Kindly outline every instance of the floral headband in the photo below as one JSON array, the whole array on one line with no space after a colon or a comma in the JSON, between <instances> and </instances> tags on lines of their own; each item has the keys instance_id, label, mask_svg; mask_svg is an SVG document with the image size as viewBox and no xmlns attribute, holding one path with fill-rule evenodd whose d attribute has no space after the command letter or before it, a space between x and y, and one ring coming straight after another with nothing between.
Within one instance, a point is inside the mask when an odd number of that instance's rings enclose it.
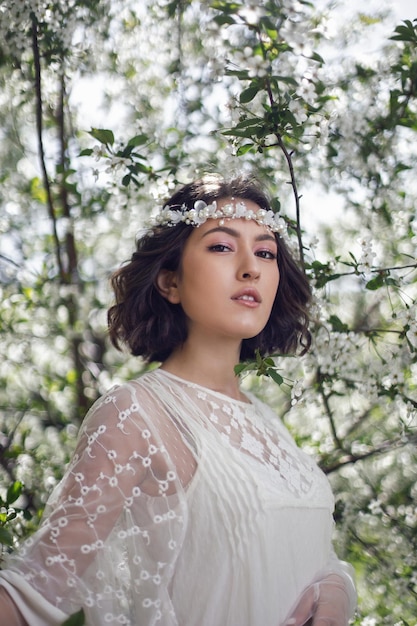
<instances>
[{"instance_id":1,"label":"floral headband","mask_svg":"<svg viewBox=\"0 0 417 626\"><path fill-rule=\"evenodd\" d=\"M260 208L256 211L247 208L246 204L242 201L235 202L232 198L232 201L218 208L215 200L210 205L202 200L195 201L193 209L189 209L185 204L179 207L179 210L173 209L172 205L167 205L157 214L152 217L149 222L149 227L162 226L166 226L173 227L180 223L184 223L192 226L197 227L205 223L209 219L220 219L220 225L223 225L225 219L237 219L242 218L248 220L253 220L260 225L265 226L275 233L286 234L286 224L282 217L270 210Z\"/></svg>"}]
</instances>

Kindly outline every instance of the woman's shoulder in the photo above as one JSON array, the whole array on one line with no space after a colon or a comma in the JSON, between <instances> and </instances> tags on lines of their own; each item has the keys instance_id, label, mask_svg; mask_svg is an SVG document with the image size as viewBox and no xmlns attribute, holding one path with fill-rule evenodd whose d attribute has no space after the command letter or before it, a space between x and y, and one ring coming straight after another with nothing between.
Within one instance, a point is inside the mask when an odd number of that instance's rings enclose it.
<instances>
[{"instance_id":1,"label":"woman's shoulder","mask_svg":"<svg viewBox=\"0 0 417 626\"><path fill-rule=\"evenodd\" d=\"M135 378L122 382L115 383L96 400L90 409L89 414L99 408L110 405L123 410L129 409L134 410L139 407L144 403L149 403L150 400L157 400L157 393L154 372L150 371L142 374Z\"/></svg>"},{"instance_id":2,"label":"woman's shoulder","mask_svg":"<svg viewBox=\"0 0 417 626\"><path fill-rule=\"evenodd\" d=\"M188 484L194 473L196 465L190 443L185 441L181 429L169 410L169 399L170 387L162 389L157 372L149 371L135 379L112 386L93 406L86 418L81 438L90 445L97 443L107 449L111 446L113 452L127 456L146 469L152 468L151 472L157 484L161 476L165 477L172 470L182 484ZM156 487L147 483L144 492L152 496L157 493Z\"/></svg>"},{"instance_id":3,"label":"woman's shoulder","mask_svg":"<svg viewBox=\"0 0 417 626\"><path fill-rule=\"evenodd\" d=\"M112 386L96 400L87 413L82 424L81 432L90 432L95 429L105 426L107 430L113 426L123 431L125 425L131 422L145 422L159 414L158 405L159 401L158 394L153 385L151 371L129 381L117 383Z\"/></svg>"}]
</instances>

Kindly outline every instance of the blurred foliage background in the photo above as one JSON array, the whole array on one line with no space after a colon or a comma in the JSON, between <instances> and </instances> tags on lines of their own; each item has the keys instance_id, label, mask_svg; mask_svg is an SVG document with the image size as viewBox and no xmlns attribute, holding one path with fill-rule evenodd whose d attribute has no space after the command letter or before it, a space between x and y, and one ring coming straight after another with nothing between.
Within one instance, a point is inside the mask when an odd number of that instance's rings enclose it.
<instances>
[{"instance_id":1,"label":"blurred foliage background","mask_svg":"<svg viewBox=\"0 0 417 626\"><path fill-rule=\"evenodd\" d=\"M417 238L417 21L404 20L394 26L387 6L371 13L346 11L348 3L331 4L288 0L144 1L119 0L5 0L0 3L0 533L3 552L13 549L37 527L47 496L59 480L73 449L79 425L91 403L113 384L141 374L143 363L111 349L106 334L106 310L112 300L107 281L110 272L131 255L135 236L152 210L178 185L209 171L252 172L264 182L286 224L288 241L310 276L315 296L312 352L302 358L279 357L250 365L242 373L243 383L270 400L301 446L314 455L331 480L336 496L336 545L339 555L354 563L360 596L357 625L416 625L417 606L417 390L416 252ZM376 33L383 34L381 46L369 46ZM266 385L262 373L275 379Z\"/></svg>"}]
</instances>

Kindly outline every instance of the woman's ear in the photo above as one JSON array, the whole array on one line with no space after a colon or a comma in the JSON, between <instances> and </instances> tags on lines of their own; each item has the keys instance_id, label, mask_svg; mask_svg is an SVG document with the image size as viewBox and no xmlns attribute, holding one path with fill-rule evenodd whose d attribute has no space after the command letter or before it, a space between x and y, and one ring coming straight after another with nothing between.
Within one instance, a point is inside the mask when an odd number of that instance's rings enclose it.
<instances>
[{"instance_id":1,"label":"woman's ear","mask_svg":"<svg viewBox=\"0 0 417 626\"><path fill-rule=\"evenodd\" d=\"M162 269L159 273L156 279L156 285L159 292L162 296L172 304L176 304L180 303L180 298L178 290L177 279L177 272L165 269Z\"/></svg>"}]
</instances>

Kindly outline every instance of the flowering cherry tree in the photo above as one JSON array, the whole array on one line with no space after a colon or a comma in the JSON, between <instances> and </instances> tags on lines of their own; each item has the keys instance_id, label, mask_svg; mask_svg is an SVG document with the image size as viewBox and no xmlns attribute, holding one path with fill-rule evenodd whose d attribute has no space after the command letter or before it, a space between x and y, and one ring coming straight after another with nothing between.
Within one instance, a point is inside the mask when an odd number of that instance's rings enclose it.
<instances>
[{"instance_id":1,"label":"flowering cherry tree","mask_svg":"<svg viewBox=\"0 0 417 626\"><path fill-rule=\"evenodd\" d=\"M392 29L378 57L361 59L353 38L367 37L384 17L362 15L338 30L333 25L334 11L303 2L167 1L134 3L128 0L31 2L6 0L0 7L0 116L2 121L0 211L1 344L0 377L1 485L0 538L7 551L36 527L47 495L59 479L74 444L77 427L88 406L104 389L141 371L141 362L116 354L106 340L105 311L110 302L107 274L131 253L134 237L155 204L160 205L176 184L205 171L252 171L266 183L288 242L310 278L314 294L312 351L301 359L276 356L240 366L243 383L268 396L300 444L316 457L335 489L338 551L356 566L360 598L357 624L414 624L417 589L416 390L417 319L416 310L416 239L417 21L404 21Z\"/></svg>"}]
</instances>

